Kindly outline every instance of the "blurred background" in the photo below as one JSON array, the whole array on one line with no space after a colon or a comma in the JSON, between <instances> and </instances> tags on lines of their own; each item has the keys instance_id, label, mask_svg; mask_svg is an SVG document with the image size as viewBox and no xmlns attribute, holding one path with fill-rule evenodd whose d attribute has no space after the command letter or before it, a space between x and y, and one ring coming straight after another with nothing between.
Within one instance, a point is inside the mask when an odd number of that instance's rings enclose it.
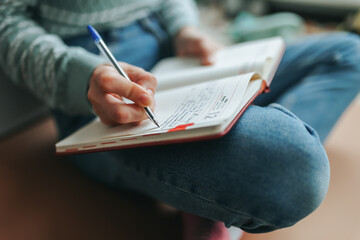
<instances>
[{"instance_id":1,"label":"blurred background","mask_svg":"<svg viewBox=\"0 0 360 240\"><path fill-rule=\"evenodd\" d=\"M201 16L203 27L225 42L238 42L257 39L279 35L285 38L288 42L306 34L319 32L339 30L350 31L360 33L360 17L358 14L360 7L360 0L344 0L340 1L334 0L223 0L198 0L201 12Z\"/></svg>"},{"instance_id":2,"label":"blurred background","mask_svg":"<svg viewBox=\"0 0 360 240\"><path fill-rule=\"evenodd\" d=\"M0 239L25 239L23 238L8 238L2 234L4 229L16 228L23 232L27 239L71 239L84 239L82 233L87 232L87 239L96 239L103 233L102 229L107 229L108 233L121 236L125 233L116 226L122 226L130 230L135 226L142 226L136 233L146 232L148 239L163 239L166 234L176 232L178 218L173 214L164 214L156 210L150 199L117 193L94 184L81 176L65 161L53 155L53 150L57 135L54 123L47 109L24 90L20 90L4 78L0 72L0 155L0 235ZM281 35L289 44L306 35L336 31L349 31L360 34L360 0L197 0L200 11L201 27L210 35L225 44L230 44ZM360 239L360 209L358 205L360 201L360 96L348 108L334 129L325 145L331 165L331 180L329 192L323 204L311 215L293 227L267 234L254 235L245 234L242 239L249 240L271 239L284 240L313 239L319 240ZM39 222L48 227L43 235L33 235L39 233L36 228ZM115 209L108 206L120 206ZM134 237L126 239L144 239ZM59 238L48 238L55 235ZM21 95L13 93L21 91Z\"/></svg>"}]
</instances>

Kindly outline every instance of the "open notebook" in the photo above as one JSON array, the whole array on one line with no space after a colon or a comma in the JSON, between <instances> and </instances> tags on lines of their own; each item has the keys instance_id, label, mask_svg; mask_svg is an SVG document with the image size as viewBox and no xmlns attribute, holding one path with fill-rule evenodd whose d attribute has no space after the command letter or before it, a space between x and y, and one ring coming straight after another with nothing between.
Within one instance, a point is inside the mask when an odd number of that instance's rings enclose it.
<instances>
[{"instance_id":1,"label":"open notebook","mask_svg":"<svg viewBox=\"0 0 360 240\"><path fill-rule=\"evenodd\" d=\"M199 60L186 58L170 58L160 61L152 71L158 80L158 88L155 95L156 105L154 112L157 117L161 127L157 128L150 120L145 120L138 126L128 124L110 127L105 125L97 118L90 123L56 144L56 150L58 154L68 154L92 152L125 148L209 139L220 137L227 133L245 110L258 95L268 88L284 52L285 44L281 38L272 38L229 46L219 51L216 56L216 64L212 66L201 66Z\"/></svg>"}]
</instances>

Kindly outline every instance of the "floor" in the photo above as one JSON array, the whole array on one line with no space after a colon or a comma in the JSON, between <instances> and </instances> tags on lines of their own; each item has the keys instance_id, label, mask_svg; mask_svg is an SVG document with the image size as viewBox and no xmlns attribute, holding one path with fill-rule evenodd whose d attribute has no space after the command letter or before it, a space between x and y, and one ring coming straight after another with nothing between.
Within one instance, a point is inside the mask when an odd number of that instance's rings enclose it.
<instances>
[{"instance_id":1,"label":"floor","mask_svg":"<svg viewBox=\"0 0 360 240\"><path fill-rule=\"evenodd\" d=\"M117 191L109 189L86 178L64 159L54 155L54 146L56 139L56 133L54 121L51 117L46 117L23 130L0 142L0 240L7 240L100 240L126 239L131 240L154 240L171 239L178 240L181 236L181 220L175 212L167 211L156 202L148 198L134 193Z\"/></svg>"}]
</instances>

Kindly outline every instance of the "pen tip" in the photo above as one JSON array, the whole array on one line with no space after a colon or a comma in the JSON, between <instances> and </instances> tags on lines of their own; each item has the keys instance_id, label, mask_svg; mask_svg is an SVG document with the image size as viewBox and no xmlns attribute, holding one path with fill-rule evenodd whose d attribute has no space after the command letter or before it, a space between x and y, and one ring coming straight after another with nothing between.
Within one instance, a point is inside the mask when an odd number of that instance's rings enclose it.
<instances>
[{"instance_id":1,"label":"pen tip","mask_svg":"<svg viewBox=\"0 0 360 240\"><path fill-rule=\"evenodd\" d=\"M160 128L160 126L156 120L154 118L154 121L153 121L158 128Z\"/></svg>"}]
</instances>

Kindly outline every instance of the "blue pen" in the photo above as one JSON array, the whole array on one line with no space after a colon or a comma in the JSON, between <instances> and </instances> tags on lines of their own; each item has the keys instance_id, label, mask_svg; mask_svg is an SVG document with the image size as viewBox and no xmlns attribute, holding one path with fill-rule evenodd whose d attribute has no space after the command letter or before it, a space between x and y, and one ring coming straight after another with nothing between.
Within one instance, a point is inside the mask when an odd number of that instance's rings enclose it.
<instances>
[{"instance_id":1,"label":"blue pen","mask_svg":"<svg viewBox=\"0 0 360 240\"><path fill-rule=\"evenodd\" d=\"M117 71L125 78L130 81L131 81L127 74L126 73L120 66L115 58L110 51L101 37L97 31L90 25L88 25L87 28L90 34L96 45L103 54L106 55ZM144 109L148 117L156 126L160 127L156 118L149 106L148 107L144 107Z\"/></svg>"}]
</instances>

